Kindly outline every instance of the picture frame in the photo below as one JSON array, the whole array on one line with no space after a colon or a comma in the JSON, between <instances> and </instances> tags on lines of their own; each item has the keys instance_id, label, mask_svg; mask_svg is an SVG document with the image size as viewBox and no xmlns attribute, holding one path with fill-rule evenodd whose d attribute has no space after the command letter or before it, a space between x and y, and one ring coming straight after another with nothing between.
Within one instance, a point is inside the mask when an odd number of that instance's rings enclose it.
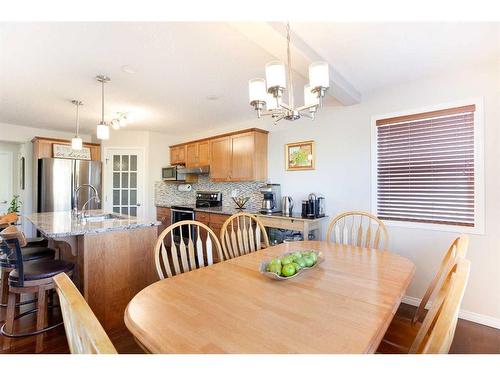
<instances>
[{"instance_id":1,"label":"picture frame","mask_svg":"<svg viewBox=\"0 0 500 375\"><path fill-rule=\"evenodd\" d=\"M286 170L289 171L310 170L314 170L316 162L315 157L315 142L311 140L309 141L303 141L299 142L289 143L285 145L285 152Z\"/></svg>"},{"instance_id":2,"label":"picture frame","mask_svg":"<svg viewBox=\"0 0 500 375\"><path fill-rule=\"evenodd\" d=\"M80 150L73 150L71 145L67 145L54 143L53 146L53 157L56 158L72 159L79 160L91 160L91 152L89 147L84 147Z\"/></svg>"}]
</instances>

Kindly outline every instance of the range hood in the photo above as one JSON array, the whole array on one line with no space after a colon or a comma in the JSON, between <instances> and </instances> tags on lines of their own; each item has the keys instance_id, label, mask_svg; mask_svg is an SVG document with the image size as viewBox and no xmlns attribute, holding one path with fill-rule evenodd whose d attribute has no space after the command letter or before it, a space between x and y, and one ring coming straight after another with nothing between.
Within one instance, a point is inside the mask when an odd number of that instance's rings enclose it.
<instances>
[{"instance_id":1,"label":"range hood","mask_svg":"<svg viewBox=\"0 0 500 375\"><path fill-rule=\"evenodd\" d=\"M210 166L206 165L206 166L197 167L187 168L183 167L179 167L177 171L180 174L209 174L210 170Z\"/></svg>"}]
</instances>

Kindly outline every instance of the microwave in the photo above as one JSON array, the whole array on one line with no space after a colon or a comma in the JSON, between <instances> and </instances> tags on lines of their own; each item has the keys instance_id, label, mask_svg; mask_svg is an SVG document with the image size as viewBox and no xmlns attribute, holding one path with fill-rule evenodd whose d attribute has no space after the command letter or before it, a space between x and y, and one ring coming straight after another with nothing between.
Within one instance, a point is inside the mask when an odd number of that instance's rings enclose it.
<instances>
[{"instance_id":1,"label":"microwave","mask_svg":"<svg viewBox=\"0 0 500 375\"><path fill-rule=\"evenodd\" d=\"M179 166L173 165L174 166L170 166L162 168L162 179L166 181L173 181L184 180L184 175L178 172Z\"/></svg>"}]
</instances>

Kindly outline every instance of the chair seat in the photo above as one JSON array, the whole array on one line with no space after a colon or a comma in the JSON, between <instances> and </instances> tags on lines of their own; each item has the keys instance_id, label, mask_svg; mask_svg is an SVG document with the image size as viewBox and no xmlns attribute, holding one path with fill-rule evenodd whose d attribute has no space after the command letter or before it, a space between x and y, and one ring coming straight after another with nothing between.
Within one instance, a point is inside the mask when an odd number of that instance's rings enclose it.
<instances>
[{"instance_id":1,"label":"chair seat","mask_svg":"<svg viewBox=\"0 0 500 375\"><path fill-rule=\"evenodd\" d=\"M23 262L27 262L35 260L49 259L53 259L55 255L55 250L45 247L40 247L34 246L36 247L25 247L21 249L23 256ZM5 254L0 259L0 266L8 266L9 263Z\"/></svg>"},{"instance_id":2,"label":"chair seat","mask_svg":"<svg viewBox=\"0 0 500 375\"><path fill-rule=\"evenodd\" d=\"M378 353L397 354L408 354L409 350L422 324L418 322L412 325L411 319L405 317L395 316L385 334L384 337L377 350Z\"/></svg>"},{"instance_id":3,"label":"chair seat","mask_svg":"<svg viewBox=\"0 0 500 375\"><path fill-rule=\"evenodd\" d=\"M67 273L73 270L75 264L60 260L47 260L43 261L26 263L24 265L24 280L28 281L43 280L41 279L51 278L56 275L63 272ZM18 270L12 270L9 275L9 285L14 286L18 283L19 279Z\"/></svg>"}]
</instances>

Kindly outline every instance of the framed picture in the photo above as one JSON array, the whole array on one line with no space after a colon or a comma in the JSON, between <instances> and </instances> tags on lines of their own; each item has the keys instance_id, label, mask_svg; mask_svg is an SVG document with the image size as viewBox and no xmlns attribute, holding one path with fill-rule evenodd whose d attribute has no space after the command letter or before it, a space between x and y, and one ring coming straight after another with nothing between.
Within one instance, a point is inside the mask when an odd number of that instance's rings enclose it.
<instances>
[{"instance_id":1,"label":"framed picture","mask_svg":"<svg viewBox=\"0 0 500 375\"><path fill-rule=\"evenodd\" d=\"M302 142L290 143L285 145L286 171L304 170L315 170L315 150L314 141L304 141Z\"/></svg>"}]
</instances>

